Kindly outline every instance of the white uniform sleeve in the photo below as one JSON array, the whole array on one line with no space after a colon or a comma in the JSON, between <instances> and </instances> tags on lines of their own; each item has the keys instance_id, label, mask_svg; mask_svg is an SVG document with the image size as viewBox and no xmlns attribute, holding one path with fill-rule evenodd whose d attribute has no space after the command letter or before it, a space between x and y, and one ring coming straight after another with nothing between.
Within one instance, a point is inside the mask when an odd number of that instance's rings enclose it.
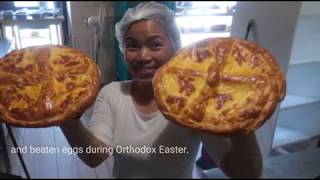
<instances>
[{"instance_id":1,"label":"white uniform sleeve","mask_svg":"<svg viewBox=\"0 0 320 180\"><path fill-rule=\"evenodd\" d=\"M226 137L222 137L204 133L204 134L201 135L203 146L206 150L210 156L215 162L218 166L223 157L230 147L230 139Z\"/></svg>"},{"instance_id":2,"label":"white uniform sleeve","mask_svg":"<svg viewBox=\"0 0 320 180\"><path fill-rule=\"evenodd\" d=\"M93 107L93 110L91 119L88 125L88 128L90 132L94 135L100 140L107 144L108 146L112 147L113 145L112 141L113 137L113 129L114 125L112 116L111 112L109 94L111 91L108 90L108 85L103 88L100 91L98 95L95 103Z\"/></svg>"}]
</instances>

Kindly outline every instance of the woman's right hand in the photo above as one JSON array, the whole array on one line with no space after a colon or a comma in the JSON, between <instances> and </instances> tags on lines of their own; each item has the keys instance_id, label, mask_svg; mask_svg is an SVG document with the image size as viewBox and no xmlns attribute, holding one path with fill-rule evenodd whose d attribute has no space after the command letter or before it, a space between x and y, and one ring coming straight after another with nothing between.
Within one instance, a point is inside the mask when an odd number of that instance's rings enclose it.
<instances>
[{"instance_id":1,"label":"woman's right hand","mask_svg":"<svg viewBox=\"0 0 320 180\"><path fill-rule=\"evenodd\" d=\"M80 119L80 117L78 118L74 118L61 124L60 127L64 135L68 141L69 145L73 148L85 149L90 146L93 147L107 147L107 145L100 140L95 137L83 124ZM97 166L105 160L108 156L108 154L104 153L86 153L84 150L82 153L78 153L78 155L83 162L85 163L89 166L93 168Z\"/></svg>"}]
</instances>

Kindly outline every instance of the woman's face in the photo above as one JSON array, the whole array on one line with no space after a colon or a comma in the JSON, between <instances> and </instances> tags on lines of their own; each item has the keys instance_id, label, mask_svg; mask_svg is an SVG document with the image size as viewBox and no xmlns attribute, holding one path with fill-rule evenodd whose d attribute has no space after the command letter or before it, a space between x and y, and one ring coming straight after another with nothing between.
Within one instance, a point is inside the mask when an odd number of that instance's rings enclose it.
<instances>
[{"instance_id":1,"label":"woman's face","mask_svg":"<svg viewBox=\"0 0 320 180\"><path fill-rule=\"evenodd\" d=\"M143 20L135 23L129 27L125 37L125 47L124 56L127 63L130 73L137 79L144 80L148 80L152 79L157 69L164 64L174 55L175 51L173 46L167 35L162 27L153 20Z\"/></svg>"}]
</instances>

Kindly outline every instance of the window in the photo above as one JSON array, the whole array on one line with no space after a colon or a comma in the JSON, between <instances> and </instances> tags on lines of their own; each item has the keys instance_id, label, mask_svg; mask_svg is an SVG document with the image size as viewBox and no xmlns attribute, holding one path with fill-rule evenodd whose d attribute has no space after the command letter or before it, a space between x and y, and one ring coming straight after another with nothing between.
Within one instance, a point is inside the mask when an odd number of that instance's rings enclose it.
<instances>
[{"instance_id":1,"label":"window","mask_svg":"<svg viewBox=\"0 0 320 180\"><path fill-rule=\"evenodd\" d=\"M14 6L18 8L26 8L39 7L39 1L14 1Z\"/></svg>"},{"instance_id":2,"label":"window","mask_svg":"<svg viewBox=\"0 0 320 180\"><path fill-rule=\"evenodd\" d=\"M62 14L61 9L54 6L57 4L53 1L13 1L9 2L14 6L13 11L14 20L6 22L3 22L2 26L4 27L4 37L11 40L14 40L15 46L16 49L32 46L48 44L57 44L61 45L63 40L62 29L62 20L61 16L57 17L56 19L52 18L45 18L48 17L53 17L58 14ZM25 21L15 21L17 20L21 20L26 19L30 20L30 23Z\"/></svg>"},{"instance_id":3,"label":"window","mask_svg":"<svg viewBox=\"0 0 320 180\"><path fill-rule=\"evenodd\" d=\"M37 8L41 7L49 9L53 9L55 8L54 3L54 1L14 1L14 6L17 8Z\"/></svg>"},{"instance_id":4,"label":"window","mask_svg":"<svg viewBox=\"0 0 320 180\"><path fill-rule=\"evenodd\" d=\"M236 5L236 1L176 1L176 21L181 33L182 46L185 46L196 41L206 38L211 37L230 37L230 30L235 9Z\"/></svg>"},{"instance_id":5,"label":"window","mask_svg":"<svg viewBox=\"0 0 320 180\"><path fill-rule=\"evenodd\" d=\"M50 9L54 9L55 8L54 3L53 1L47 1L47 8Z\"/></svg>"}]
</instances>

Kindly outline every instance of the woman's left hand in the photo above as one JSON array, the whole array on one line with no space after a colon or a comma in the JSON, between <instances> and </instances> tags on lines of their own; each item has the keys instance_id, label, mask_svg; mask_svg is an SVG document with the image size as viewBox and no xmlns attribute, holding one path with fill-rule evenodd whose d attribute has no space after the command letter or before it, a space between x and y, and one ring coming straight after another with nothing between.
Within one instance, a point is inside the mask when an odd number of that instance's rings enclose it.
<instances>
[{"instance_id":1,"label":"woman's left hand","mask_svg":"<svg viewBox=\"0 0 320 180\"><path fill-rule=\"evenodd\" d=\"M222 159L220 165L221 168L228 176L238 178L260 178L262 171L262 159L260 150L256 139L255 132L247 134L241 134L235 135L230 137L230 141L231 141L229 149Z\"/></svg>"}]
</instances>

